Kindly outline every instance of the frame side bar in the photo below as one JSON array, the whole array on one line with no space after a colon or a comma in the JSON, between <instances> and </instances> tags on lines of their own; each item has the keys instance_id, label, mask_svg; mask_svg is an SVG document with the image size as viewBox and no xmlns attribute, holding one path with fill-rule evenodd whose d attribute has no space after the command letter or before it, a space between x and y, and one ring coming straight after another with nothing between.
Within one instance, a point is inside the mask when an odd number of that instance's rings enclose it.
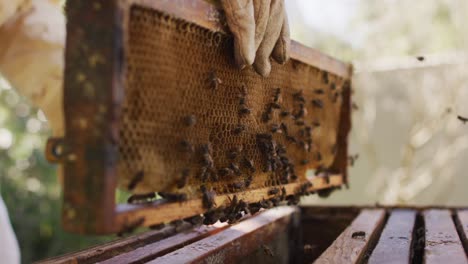
<instances>
[{"instance_id":1,"label":"frame side bar","mask_svg":"<svg viewBox=\"0 0 468 264\"><path fill-rule=\"evenodd\" d=\"M67 36L65 56L67 62L65 68L64 93L65 129L66 128L65 142L66 156L63 161L65 174L64 183L64 201L62 213L63 226L65 230L76 233L88 233L101 234L106 233L113 228L115 215L115 200L116 178L115 166L117 159L118 151L116 142L118 136L117 125L122 97L122 87L120 78L122 69L122 37L119 9L116 1L98 0L91 1L69 0L66 7L67 17Z\"/></svg>"}]
</instances>

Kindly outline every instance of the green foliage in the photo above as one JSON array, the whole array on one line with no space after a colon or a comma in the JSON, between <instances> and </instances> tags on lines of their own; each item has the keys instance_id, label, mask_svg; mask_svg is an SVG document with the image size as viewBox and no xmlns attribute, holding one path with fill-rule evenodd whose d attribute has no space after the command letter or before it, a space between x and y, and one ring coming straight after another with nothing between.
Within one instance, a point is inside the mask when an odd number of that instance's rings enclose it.
<instances>
[{"instance_id":1,"label":"green foliage","mask_svg":"<svg viewBox=\"0 0 468 264\"><path fill-rule=\"evenodd\" d=\"M78 250L92 245L109 241L112 237L89 237L70 234L62 230L60 221L61 213L61 192L56 173L56 166L49 164L44 157L44 145L50 132L46 122L41 112L29 106L27 102L20 98L13 89L9 89L6 83L0 81L0 191L9 212L11 221L21 248L22 262L26 263Z\"/></svg>"}]
</instances>

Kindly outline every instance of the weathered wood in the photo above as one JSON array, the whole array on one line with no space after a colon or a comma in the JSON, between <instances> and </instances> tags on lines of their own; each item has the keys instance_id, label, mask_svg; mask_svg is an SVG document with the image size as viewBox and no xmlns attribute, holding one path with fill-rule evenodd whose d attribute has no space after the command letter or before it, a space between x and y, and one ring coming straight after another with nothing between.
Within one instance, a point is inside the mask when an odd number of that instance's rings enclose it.
<instances>
[{"instance_id":1,"label":"weathered wood","mask_svg":"<svg viewBox=\"0 0 468 264\"><path fill-rule=\"evenodd\" d=\"M155 259L148 263L207 263L235 263L238 259L243 257L254 251L271 241L275 235L283 233L287 231L291 223L293 218L298 211L296 207L277 207L263 212L256 216L246 220L214 235L182 248L159 258ZM270 251L266 247L264 251Z\"/></svg>"},{"instance_id":2,"label":"weathered wood","mask_svg":"<svg viewBox=\"0 0 468 264\"><path fill-rule=\"evenodd\" d=\"M333 242L352 222L357 216L362 208L351 207L319 206L301 206L301 225L303 245L303 263L311 263L319 257Z\"/></svg>"},{"instance_id":3,"label":"weathered wood","mask_svg":"<svg viewBox=\"0 0 468 264\"><path fill-rule=\"evenodd\" d=\"M119 255L101 262L103 264L121 264L142 263L171 252L179 248L217 233L223 230L227 227L227 223L217 223L216 225L210 226L204 226L190 232L178 234L176 235L160 241L143 246L130 252Z\"/></svg>"},{"instance_id":4,"label":"weathered wood","mask_svg":"<svg viewBox=\"0 0 468 264\"><path fill-rule=\"evenodd\" d=\"M411 258L411 254L412 236L416 218L416 211L412 210L400 210L393 210L382 233L377 245L370 256L369 263L382 264L391 264L409 263Z\"/></svg>"},{"instance_id":5,"label":"weathered wood","mask_svg":"<svg viewBox=\"0 0 468 264\"><path fill-rule=\"evenodd\" d=\"M381 209L371 210L365 208L351 224L333 243L314 263L335 263L339 264L352 263L357 263L362 260L366 252L372 244L377 238L380 230L384 223L385 217L385 211Z\"/></svg>"},{"instance_id":6,"label":"weathered wood","mask_svg":"<svg viewBox=\"0 0 468 264\"><path fill-rule=\"evenodd\" d=\"M468 263L468 261L455 227L451 214L449 210L427 210L423 212L426 230L425 235L426 242L425 240L424 262L428 264L437 263L448 263L452 264L461 263Z\"/></svg>"},{"instance_id":7,"label":"weathered wood","mask_svg":"<svg viewBox=\"0 0 468 264\"><path fill-rule=\"evenodd\" d=\"M163 239L175 234L175 227L169 226L160 230L154 231L149 231L145 233L107 243L76 252L48 259L43 260L37 263L46 264L82 263L83 264L99 262L120 254L134 250L146 244L155 242Z\"/></svg>"},{"instance_id":8,"label":"weathered wood","mask_svg":"<svg viewBox=\"0 0 468 264\"><path fill-rule=\"evenodd\" d=\"M459 235L462 241L465 251L466 254L468 254L468 209L463 209L465 210L458 210L456 213L456 221L458 232Z\"/></svg>"},{"instance_id":9,"label":"weathered wood","mask_svg":"<svg viewBox=\"0 0 468 264\"><path fill-rule=\"evenodd\" d=\"M202 199L195 199L179 203L152 204L138 205L123 204L117 206L117 222L120 229L127 223L131 223L143 218L145 219L143 226L148 226L163 222L167 222L178 219L182 219L197 214L202 214L207 210L203 207ZM256 202L271 196L267 192L272 188L261 188L239 193L219 195L214 199L217 206L228 205L235 194L239 200L247 202ZM342 186L343 182L343 177L339 175L328 176L328 180L323 177L316 177L311 180L312 186L307 190L312 192L323 189ZM300 186L298 182L284 185L287 195L295 194Z\"/></svg>"}]
</instances>

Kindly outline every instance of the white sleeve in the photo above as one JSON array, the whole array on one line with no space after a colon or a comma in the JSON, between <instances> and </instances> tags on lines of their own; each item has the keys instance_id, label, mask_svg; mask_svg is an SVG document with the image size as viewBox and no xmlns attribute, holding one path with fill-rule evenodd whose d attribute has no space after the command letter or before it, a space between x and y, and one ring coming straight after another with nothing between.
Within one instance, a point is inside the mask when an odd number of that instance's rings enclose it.
<instances>
[{"instance_id":1,"label":"white sleeve","mask_svg":"<svg viewBox=\"0 0 468 264\"><path fill-rule=\"evenodd\" d=\"M65 29L65 18L61 6L50 0L30 0L29 5L0 26L0 72L21 95L29 99L35 106L40 108L46 116L52 129L54 136L63 136L63 81L64 59ZM0 0L3 5L12 0Z\"/></svg>"},{"instance_id":2,"label":"white sleeve","mask_svg":"<svg viewBox=\"0 0 468 264\"><path fill-rule=\"evenodd\" d=\"M7 210L5 205L1 196L0 197L0 256L0 262L8 264L20 264L20 253L18 243L10 222Z\"/></svg>"},{"instance_id":3,"label":"white sleeve","mask_svg":"<svg viewBox=\"0 0 468 264\"><path fill-rule=\"evenodd\" d=\"M26 0L0 0L0 26L2 25L17 13L17 10L19 10L21 6L25 1Z\"/></svg>"}]
</instances>

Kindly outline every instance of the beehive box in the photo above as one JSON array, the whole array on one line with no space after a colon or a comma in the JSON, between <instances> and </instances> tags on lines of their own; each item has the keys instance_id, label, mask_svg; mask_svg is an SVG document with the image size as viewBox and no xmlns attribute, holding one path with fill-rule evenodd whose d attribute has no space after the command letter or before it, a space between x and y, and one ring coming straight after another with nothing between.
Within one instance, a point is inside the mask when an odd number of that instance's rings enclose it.
<instances>
[{"instance_id":1,"label":"beehive box","mask_svg":"<svg viewBox=\"0 0 468 264\"><path fill-rule=\"evenodd\" d=\"M206 224L215 223L218 219L233 222L247 213L284 203L297 203L300 196L318 191L324 193L346 183L347 137L350 127L350 66L293 42L291 60L284 65L273 64L270 78L262 78L251 69L239 71L233 63L233 41L225 25L222 12L201 0L167 1L122 0L106 1L67 1L67 39L64 101L66 132L65 138L49 140L47 155L50 160L64 164L64 196L63 219L65 230L82 233L109 233L183 219L204 214ZM116 188L131 192L130 204L115 205Z\"/></svg>"}]
</instances>

